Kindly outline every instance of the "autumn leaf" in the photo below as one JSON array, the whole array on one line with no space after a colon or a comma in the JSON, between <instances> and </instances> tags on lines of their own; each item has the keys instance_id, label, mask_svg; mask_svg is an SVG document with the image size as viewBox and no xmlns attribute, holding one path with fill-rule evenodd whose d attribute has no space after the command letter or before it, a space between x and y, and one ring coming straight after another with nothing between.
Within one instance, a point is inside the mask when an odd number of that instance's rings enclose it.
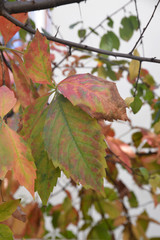
<instances>
[{"instance_id":1,"label":"autumn leaf","mask_svg":"<svg viewBox=\"0 0 160 240\"><path fill-rule=\"evenodd\" d=\"M5 18L1 16L0 17L0 31L4 39L5 43L7 43L15 34L17 32L20 30L20 27L17 26L10 21ZM13 14L12 16L19 21L23 23L25 23L28 17L28 14L26 13L20 13L18 14Z\"/></svg>"},{"instance_id":2,"label":"autumn leaf","mask_svg":"<svg viewBox=\"0 0 160 240\"><path fill-rule=\"evenodd\" d=\"M139 61L133 60L130 62L129 69L129 77L131 82L133 82L134 79L138 77L139 68L140 64ZM137 50L134 50L134 56L139 56L139 54Z\"/></svg>"},{"instance_id":3,"label":"autumn leaf","mask_svg":"<svg viewBox=\"0 0 160 240\"><path fill-rule=\"evenodd\" d=\"M3 62L0 58L0 86L1 86L5 84L9 89L11 85L10 80L8 68L4 62L4 60Z\"/></svg>"},{"instance_id":4,"label":"autumn leaf","mask_svg":"<svg viewBox=\"0 0 160 240\"><path fill-rule=\"evenodd\" d=\"M0 117L2 117L2 118L13 108L16 103L17 100L16 99L14 95L13 91L11 91L8 87L4 86L0 87Z\"/></svg>"},{"instance_id":5,"label":"autumn leaf","mask_svg":"<svg viewBox=\"0 0 160 240\"><path fill-rule=\"evenodd\" d=\"M110 225L107 223L107 219L103 219L101 220L94 225L94 227L90 229L89 234L88 232L87 240L111 240L112 238L111 234L108 227Z\"/></svg>"},{"instance_id":6,"label":"autumn leaf","mask_svg":"<svg viewBox=\"0 0 160 240\"><path fill-rule=\"evenodd\" d=\"M64 200L63 204L59 204L55 206L52 207L50 211L50 214L53 218L53 224L54 228L60 228L61 231L64 232L68 225L72 224L77 226L79 218L79 214L75 207L72 206L72 199L71 199L68 197L67 196Z\"/></svg>"},{"instance_id":7,"label":"autumn leaf","mask_svg":"<svg viewBox=\"0 0 160 240\"><path fill-rule=\"evenodd\" d=\"M59 168L55 168L53 165L52 161L49 159L47 154L44 148L44 142L42 136L44 124L48 110L47 106L48 96L48 95L42 97L37 99L34 104L25 109L23 116L23 127L22 132L24 139L29 142L27 143L30 145L37 169L36 175L37 173L36 184L36 189L38 192L41 198L42 202L46 205L50 194L57 182L58 177L60 177L60 172Z\"/></svg>"},{"instance_id":8,"label":"autumn leaf","mask_svg":"<svg viewBox=\"0 0 160 240\"><path fill-rule=\"evenodd\" d=\"M111 153L113 153L117 160L117 162L120 162L130 173L131 171L131 162L130 158L135 158L135 155L133 151L129 145L127 144L118 139L112 138L114 137L106 136L105 140L106 140L108 146L111 151Z\"/></svg>"},{"instance_id":9,"label":"autumn leaf","mask_svg":"<svg viewBox=\"0 0 160 240\"><path fill-rule=\"evenodd\" d=\"M52 72L51 65L50 54L49 43L47 39L37 30L37 31L31 43L29 44L27 49L24 55L25 68L27 69L27 73L32 80L32 81L36 83L47 84L51 84L52 82Z\"/></svg>"},{"instance_id":10,"label":"autumn leaf","mask_svg":"<svg viewBox=\"0 0 160 240\"><path fill-rule=\"evenodd\" d=\"M36 202L31 202L31 203L26 205L25 207L21 207L21 208L23 212L26 216L27 221L23 222L24 221L20 221L14 217L12 217L8 219L3 223L7 224L10 227L14 234L14 238L18 239L22 239L22 238L27 236L27 238L32 239L42 239L42 237L44 234L44 220L43 215L41 210ZM8 237L6 240L10 240Z\"/></svg>"},{"instance_id":11,"label":"autumn leaf","mask_svg":"<svg viewBox=\"0 0 160 240\"><path fill-rule=\"evenodd\" d=\"M0 224L0 240L13 240L13 234L9 227L4 224Z\"/></svg>"},{"instance_id":12,"label":"autumn leaf","mask_svg":"<svg viewBox=\"0 0 160 240\"><path fill-rule=\"evenodd\" d=\"M0 165L1 163L0 172L0 178L3 179L8 170L9 170L13 169L14 175L14 176L22 186L24 186L29 190L32 195L34 195L34 180L36 177L36 172L35 167L30 149L29 148L24 141L16 132L11 129L1 120L0 123L0 161L1 159Z\"/></svg>"},{"instance_id":13,"label":"autumn leaf","mask_svg":"<svg viewBox=\"0 0 160 240\"><path fill-rule=\"evenodd\" d=\"M20 62L18 67L14 62L11 62L13 73L14 79L16 86L16 92L19 100L21 104L24 108L28 106L29 105L33 104L34 100L34 93L33 93L29 78L26 71L21 63Z\"/></svg>"},{"instance_id":14,"label":"autumn leaf","mask_svg":"<svg viewBox=\"0 0 160 240\"><path fill-rule=\"evenodd\" d=\"M77 183L81 183L84 187L93 189L99 192L103 192L103 177L105 173L104 169L106 166L104 158L105 154L105 145L101 134L101 130L95 119L92 119L89 115L82 111L79 107L75 107L66 99L62 95L58 95L54 101L50 104L48 113L44 129L44 135L45 147L47 151L49 156L52 160L54 165L59 167L69 176Z\"/></svg>"},{"instance_id":15,"label":"autumn leaf","mask_svg":"<svg viewBox=\"0 0 160 240\"><path fill-rule=\"evenodd\" d=\"M17 207L20 203L20 200L9 200L11 201L4 202L0 204L0 222L1 222L9 218L10 216L11 218L12 213L14 213Z\"/></svg>"},{"instance_id":16,"label":"autumn leaf","mask_svg":"<svg viewBox=\"0 0 160 240\"><path fill-rule=\"evenodd\" d=\"M115 83L113 83L98 77L96 77L90 74L80 74L78 75L71 76L65 79L58 85L58 89L63 95L69 99L74 106L79 106L82 110L86 112L91 116L97 119L104 119L110 121L116 120L118 119L123 120L127 120L126 109L126 105L124 101L120 96L117 90Z\"/></svg>"}]
</instances>

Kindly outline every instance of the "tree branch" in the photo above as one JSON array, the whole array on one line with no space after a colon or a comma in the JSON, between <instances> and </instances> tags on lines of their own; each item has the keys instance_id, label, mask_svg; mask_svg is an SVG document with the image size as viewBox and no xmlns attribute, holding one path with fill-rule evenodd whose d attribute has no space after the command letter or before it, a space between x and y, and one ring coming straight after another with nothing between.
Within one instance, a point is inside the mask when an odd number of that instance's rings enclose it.
<instances>
[{"instance_id":1,"label":"tree branch","mask_svg":"<svg viewBox=\"0 0 160 240\"><path fill-rule=\"evenodd\" d=\"M5 1L4 3L4 7L7 12L11 14L16 13L26 12L40 10L45 9L52 8L68 4L77 3L79 3L86 0L32 0L30 1L21 1L11 2Z\"/></svg>"},{"instance_id":2,"label":"tree branch","mask_svg":"<svg viewBox=\"0 0 160 240\"><path fill-rule=\"evenodd\" d=\"M69 49L74 48L77 50L82 49L88 51L95 52L97 53L115 57L119 57L124 58L136 60L142 62L148 62L159 63L160 65L160 59L143 57L135 56L131 54L120 53L116 52L107 51L102 49L97 48L86 45L80 44L66 40L65 40L51 36L46 34L41 34L44 35L48 40L56 42L69 46L71 48ZM5 9L2 9L1 14L4 17L16 25L23 29L32 34L35 34L36 32L33 28L22 23L9 14Z\"/></svg>"}]
</instances>

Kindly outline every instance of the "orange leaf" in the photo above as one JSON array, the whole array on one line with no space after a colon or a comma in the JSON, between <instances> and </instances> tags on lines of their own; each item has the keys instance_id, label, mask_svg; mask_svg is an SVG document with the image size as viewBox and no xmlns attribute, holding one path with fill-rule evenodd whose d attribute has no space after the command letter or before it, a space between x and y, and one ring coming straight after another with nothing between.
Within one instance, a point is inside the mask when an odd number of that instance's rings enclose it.
<instances>
[{"instance_id":1,"label":"orange leaf","mask_svg":"<svg viewBox=\"0 0 160 240\"><path fill-rule=\"evenodd\" d=\"M33 203L33 202L23 207L25 208L21 207L21 208L25 215L26 213L26 222L24 222L20 221L13 217L11 217L7 220L4 223L10 227L14 234L14 238L19 239L21 239L26 236L30 239L42 239L42 237L44 234L44 222L43 215L40 208L39 208L37 203Z\"/></svg>"},{"instance_id":2,"label":"orange leaf","mask_svg":"<svg viewBox=\"0 0 160 240\"><path fill-rule=\"evenodd\" d=\"M106 139L105 139L109 147L109 148L113 154L114 154L116 158L117 156L117 161L123 164L124 162L124 167L126 167L129 172L131 172L130 167L131 169L131 163L130 158L134 158L135 156L134 152L132 150L129 145L128 145L124 143L118 139L115 139L109 136L107 136Z\"/></svg>"},{"instance_id":3,"label":"orange leaf","mask_svg":"<svg viewBox=\"0 0 160 240\"><path fill-rule=\"evenodd\" d=\"M30 149L29 148L24 141L16 132L11 129L1 120L0 123L0 165L1 163L0 172L0 178L3 179L8 170L9 170L13 169L14 175L14 176L22 186L24 186L29 190L32 195L34 195L34 181L36 177L36 172L35 167Z\"/></svg>"},{"instance_id":4,"label":"orange leaf","mask_svg":"<svg viewBox=\"0 0 160 240\"><path fill-rule=\"evenodd\" d=\"M20 30L20 27L17 26L5 18L1 16L0 19L0 31L4 39L5 43L6 44L15 34L17 32ZM12 16L19 21L23 23L25 23L28 17L28 14L26 13L20 13L18 14L13 14Z\"/></svg>"},{"instance_id":5,"label":"orange leaf","mask_svg":"<svg viewBox=\"0 0 160 240\"><path fill-rule=\"evenodd\" d=\"M8 87L4 86L0 87L0 117L2 117L2 118L13 108L16 103L17 100L16 99L14 95L13 91L11 91Z\"/></svg>"}]
</instances>

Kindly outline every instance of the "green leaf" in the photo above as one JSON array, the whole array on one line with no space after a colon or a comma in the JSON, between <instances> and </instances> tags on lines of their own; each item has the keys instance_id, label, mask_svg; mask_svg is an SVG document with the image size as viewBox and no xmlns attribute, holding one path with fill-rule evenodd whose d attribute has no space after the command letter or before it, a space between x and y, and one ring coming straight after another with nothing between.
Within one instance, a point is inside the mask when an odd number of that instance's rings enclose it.
<instances>
[{"instance_id":1,"label":"green leaf","mask_svg":"<svg viewBox=\"0 0 160 240\"><path fill-rule=\"evenodd\" d=\"M145 233L147 229L149 224L149 219L148 215L146 211L143 211L138 217L136 222L138 227L138 225L141 226Z\"/></svg>"},{"instance_id":2,"label":"green leaf","mask_svg":"<svg viewBox=\"0 0 160 240\"><path fill-rule=\"evenodd\" d=\"M149 74L145 75L145 77L143 78L143 82L150 86L154 86L155 85L155 81L153 77Z\"/></svg>"},{"instance_id":3,"label":"green leaf","mask_svg":"<svg viewBox=\"0 0 160 240\"><path fill-rule=\"evenodd\" d=\"M136 30L138 30L140 24L137 17L135 16L130 16L129 19L131 21L133 29Z\"/></svg>"},{"instance_id":4,"label":"green leaf","mask_svg":"<svg viewBox=\"0 0 160 240\"><path fill-rule=\"evenodd\" d=\"M82 21L78 21L74 23L69 26L70 29L72 29L80 23L82 23Z\"/></svg>"},{"instance_id":5,"label":"green leaf","mask_svg":"<svg viewBox=\"0 0 160 240\"><path fill-rule=\"evenodd\" d=\"M87 237L88 240L111 240L112 238L111 234L109 233L107 221L106 223L105 220L106 219L99 221L90 231Z\"/></svg>"},{"instance_id":6,"label":"green leaf","mask_svg":"<svg viewBox=\"0 0 160 240\"><path fill-rule=\"evenodd\" d=\"M4 202L0 204L0 222L4 221L10 217L11 217L12 214L16 209L20 202L20 200L9 200L11 201Z\"/></svg>"},{"instance_id":7,"label":"green leaf","mask_svg":"<svg viewBox=\"0 0 160 240\"><path fill-rule=\"evenodd\" d=\"M64 232L60 232L61 235L66 239L76 239L76 237L73 233L73 232L69 230L65 230Z\"/></svg>"},{"instance_id":8,"label":"green leaf","mask_svg":"<svg viewBox=\"0 0 160 240\"><path fill-rule=\"evenodd\" d=\"M149 177L149 173L147 169L143 167L140 167L139 169L145 180L148 181Z\"/></svg>"},{"instance_id":9,"label":"green leaf","mask_svg":"<svg viewBox=\"0 0 160 240\"><path fill-rule=\"evenodd\" d=\"M109 17L107 19L107 25L112 28L113 28L113 24L114 24L113 20Z\"/></svg>"},{"instance_id":10,"label":"green leaf","mask_svg":"<svg viewBox=\"0 0 160 240\"><path fill-rule=\"evenodd\" d=\"M141 108L143 104L141 100L137 95L134 99L134 100L130 105L134 114L136 114Z\"/></svg>"},{"instance_id":11,"label":"green leaf","mask_svg":"<svg viewBox=\"0 0 160 240\"><path fill-rule=\"evenodd\" d=\"M78 32L79 39L80 38L84 38L86 34L86 30L84 29L80 29Z\"/></svg>"},{"instance_id":12,"label":"green leaf","mask_svg":"<svg viewBox=\"0 0 160 240\"><path fill-rule=\"evenodd\" d=\"M98 32L96 32L93 28L89 27L90 31L93 33L98 36L99 35Z\"/></svg>"},{"instance_id":13,"label":"green leaf","mask_svg":"<svg viewBox=\"0 0 160 240\"><path fill-rule=\"evenodd\" d=\"M114 49L118 50L120 45L119 39L118 38L114 32L110 31L108 31L108 33L102 36L100 44L100 48L105 50L112 51Z\"/></svg>"},{"instance_id":14,"label":"green leaf","mask_svg":"<svg viewBox=\"0 0 160 240\"><path fill-rule=\"evenodd\" d=\"M156 174L152 174L150 177L149 182L152 187L154 192L156 192L156 189L159 188L160 188L160 175Z\"/></svg>"},{"instance_id":15,"label":"green leaf","mask_svg":"<svg viewBox=\"0 0 160 240\"><path fill-rule=\"evenodd\" d=\"M49 155L50 159L52 159L53 163L56 167L58 166L69 176L77 183L81 183L84 187L88 188L92 188L99 192L103 192L103 177L105 174L105 170L106 164L104 160L105 152L105 146L99 125L98 125L96 120L92 118L78 107L74 107L68 100L61 95L57 95L55 100L50 104L48 114L45 125L44 129L44 133L45 147Z\"/></svg>"},{"instance_id":16,"label":"green leaf","mask_svg":"<svg viewBox=\"0 0 160 240\"><path fill-rule=\"evenodd\" d=\"M23 119L23 128L22 130L24 137L28 142L32 150L32 153L34 157L37 170L36 189L38 192L40 196L43 203L43 204L47 204L47 201L50 194L57 182L58 177L60 177L60 172L59 168L55 168L53 165L52 161L49 159L47 154L44 148L44 142L42 136L45 121L48 111L47 105L48 97L49 96L43 96L45 97L38 98L33 105L28 107L24 112Z\"/></svg>"},{"instance_id":17,"label":"green leaf","mask_svg":"<svg viewBox=\"0 0 160 240\"><path fill-rule=\"evenodd\" d=\"M132 22L130 18L124 17L121 21L121 25L123 26L119 29L120 35L121 38L126 41L130 40L130 38L131 38L133 34L133 29L134 31L133 27Z\"/></svg>"},{"instance_id":18,"label":"green leaf","mask_svg":"<svg viewBox=\"0 0 160 240\"><path fill-rule=\"evenodd\" d=\"M28 33L28 32L21 28L19 31L20 38L24 41L26 41L26 37ZM28 18L27 22L34 30L36 27L35 22L30 18Z\"/></svg>"},{"instance_id":19,"label":"green leaf","mask_svg":"<svg viewBox=\"0 0 160 240\"><path fill-rule=\"evenodd\" d=\"M107 69L102 66L98 67L98 77L100 77L104 79L107 77Z\"/></svg>"},{"instance_id":20,"label":"green leaf","mask_svg":"<svg viewBox=\"0 0 160 240\"><path fill-rule=\"evenodd\" d=\"M7 225L1 224L0 225L0 240L13 240L13 234L9 227Z\"/></svg>"},{"instance_id":21,"label":"green leaf","mask_svg":"<svg viewBox=\"0 0 160 240\"><path fill-rule=\"evenodd\" d=\"M107 213L111 219L115 219L115 218L119 217L122 211L122 206L118 200L112 202L107 200L99 199L99 200L95 202L95 207L96 209L100 214L103 210L103 213Z\"/></svg>"},{"instance_id":22,"label":"green leaf","mask_svg":"<svg viewBox=\"0 0 160 240\"><path fill-rule=\"evenodd\" d=\"M132 191L128 194L130 195L128 199L129 201L130 206L133 208L139 207L138 206L138 202L136 197L133 191Z\"/></svg>"},{"instance_id":23,"label":"green leaf","mask_svg":"<svg viewBox=\"0 0 160 240\"><path fill-rule=\"evenodd\" d=\"M106 187L105 188L105 193L106 199L110 201L114 201L114 200L118 199L118 196L114 189Z\"/></svg>"},{"instance_id":24,"label":"green leaf","mask_svg":"<svg viewBox=\"0 0 160 240\"><path fill-rule=\"evenodd\" d=\"M136 148L137 147L140 145L142 137L142 133L140 132L135 132L134 134L133 132L132 139Z\"/></svg>"},{"instance_id":25,"label":"green leaf","mask_svg":"<svg viewBox=\"0 0 160 240\"><path fill-rule=\"evenodd\" d=\"M146 88L146 93L144 97L144 100L148 101L148 103L152 103L151 102L154 98L154 94L151 90L147 89Z\"/></svg>"}]
</instances>

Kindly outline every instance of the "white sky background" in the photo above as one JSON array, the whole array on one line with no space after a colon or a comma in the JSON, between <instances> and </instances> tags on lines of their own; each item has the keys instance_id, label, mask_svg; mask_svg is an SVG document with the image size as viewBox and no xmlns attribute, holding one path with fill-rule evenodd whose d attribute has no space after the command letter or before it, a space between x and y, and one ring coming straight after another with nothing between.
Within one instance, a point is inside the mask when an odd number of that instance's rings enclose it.
<instances>
[{"instance_id":1,"label":"white sky background","mask_svg":"<svg viewBox=\"0 0 160 240\"><path fill-rule=\"evenodd\" d=\"M83 28L91 27L93 28L106 17L122 6L124 4L128 2L127 0L87 0L86 3L81 3L80 6L82 17L81 16L78 4L67 5L60 7L55 8L52 12L53 21L59 28L59 30L62 35L64 39L72 41L79 42L79 38L77 36L77 31L81 25L73 30L69 29L69 25L70 25L80 20L84 21ZM160 59L160 6L159 6L152 21L149 26L144 35L143 41L144 43L145 57L155 57ZM154 7L158 0L137 0L138 7L141 24L141 28L143 29L148 21L154 9ZM132 117L134 125L137 125L149 128L150 126L150 117L149 108L145 105L138 114L134 115L129 113ZM151 75L155 78L156 82L160 84L160 64L144 63L143 62L142 67L150 71ZM130 97L130 86L127 81L124 79L117 83L120 94L123 98ZM119 52L123 52L128 53L133 47L135 43L139 36L138 30L134 35L133 39L127 43L121 40L121 44ZM147 209L151 216L160 221L160 207L155 208L151 203ZM136 191L138 199L142 204L149 201L151 199L147 193L138 189ZM44 11L34 12L34 17L39 20L37 22L37 26L41 31L41 26L45 28L45 25L43 19L43 15ZM83 43L95 47L99 47L100 38L93 35ZM119 28L121 19L124 15L128 16L128 12L122 11L113 17L114 23L115 28ZM155 224L151 224L148 232L148 236L153 234L153 231L155 236L160 236L160 227ZM134 182L126 176L124 171L121 172L121 177L126 180L129 184L129 188L134 188ZM119 130L118 135L127 131L127 125L122 123L120 128L118 127ZM131 12L136 15L134 2L134 0L126 10L130 9ZM54 27L51 26L48 30L51 34L55 35L56 31ZM106 33L108 29L106 23L102 25L107 28L101 30L102 35ZM138 50L142 57L142 48L139 46ZM83 69L79 72L86 72L87 70ZM134 215L137 213L132 210L132 214ZM127 136L122 139L126 141ZM61 80L65 77L60 76ZM118 34L118 31L115 32Z\"/></svg>"}]
</instances>

